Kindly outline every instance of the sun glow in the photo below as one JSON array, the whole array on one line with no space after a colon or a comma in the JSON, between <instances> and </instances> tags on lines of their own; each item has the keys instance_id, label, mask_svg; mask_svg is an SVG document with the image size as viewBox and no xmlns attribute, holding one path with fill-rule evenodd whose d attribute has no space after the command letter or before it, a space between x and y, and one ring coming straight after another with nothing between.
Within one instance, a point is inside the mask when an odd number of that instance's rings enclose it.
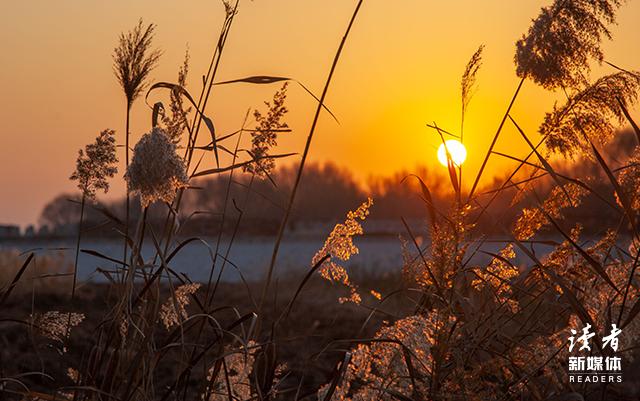
<instances>
[{"instance_id":1,"label":"sun glow","mask_svg":"<svg viewBox=\"0 0 640 401\"><path fill-rule=\"evenodd\" d=\"M437 153L437 157L440 163L444 166L448 166L447 154L448 152L452 161L455 166L460 166L466 159L467 151L464 145L459 141L454 139L450 139L441 144L438 149Z\"/></svg>"}]
</instances>

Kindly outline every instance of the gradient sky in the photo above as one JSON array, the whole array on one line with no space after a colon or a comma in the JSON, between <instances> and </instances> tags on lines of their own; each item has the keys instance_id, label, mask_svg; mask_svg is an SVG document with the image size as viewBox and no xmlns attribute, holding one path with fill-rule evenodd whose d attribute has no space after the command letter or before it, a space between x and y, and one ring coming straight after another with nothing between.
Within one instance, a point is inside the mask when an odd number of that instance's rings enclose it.
<instances>
[{"instance_id":1,"label":"gradient sky","mask_svg":"<svg viewBox=\"0 0 640 401\"><path fill-rule=\"evenodd\" d=\"M547 1L528 0L440 1L410 0L393 1L366 0L355 25L334 78L327 102L340 121L339 125L325 116L321 119L311 151L310 160L332 161L350 168L361 179L423 164L438 166L435 155L439 139L425 124L434 122L446 129L458 130L460 123L460 77L468 60L480 44L485 44L484 63L478 78L478 88L466 117L465 138L469 153L466 171L477 169L518 82L513 65L514 44ZM187 45L191 55L190 90L199 94L201 74L205 73L224 13L219 1L120 0L105 2L82 0L36 1L4 3L0 21L0 86L2 90L0 113L0 223L35 224L44 204L57 194L75 190L68 178L73 169L78 150L105 128L116 129L121 140L124 129L124 98L111 72L111 55L120 32L131 29L140 17L158 25L155 44L164 51L160 66L151 74L154 81L174 81ZM319 94L336 49L356 0L244 0L232 30L218 76L221 81L251 75L274 75L294 77ZM246 110L270 98L278 86L237 85L216 88L207 110L221 134L239 128ZM637 41L640 36L640 3L631 1L621 9L613 40L604 45L607 60L630 69L640 69ZM279 152L301 152L314 109L314 101L296 86L290 86L288 121L294 132L281 136ZM512 114L531 136L556 97L527 81ZM134 142L150 127L150 109L140 100L133 109L132 138ZM522 156L528 149L509 126L496 149ZM503 172L510 164L498 160L490 162L489 173ZM108 196L123 195L123 183L116 179ZM596 67L593 76L612 71ZM152 101L165 98L159 93L152 96Z\"/></svg>"}]
</instances>

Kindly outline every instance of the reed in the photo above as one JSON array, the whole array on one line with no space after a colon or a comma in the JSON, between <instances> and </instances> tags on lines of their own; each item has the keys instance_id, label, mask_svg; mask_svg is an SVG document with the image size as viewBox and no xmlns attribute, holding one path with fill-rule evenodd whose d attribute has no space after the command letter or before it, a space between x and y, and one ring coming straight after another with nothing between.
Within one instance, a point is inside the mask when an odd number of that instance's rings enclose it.
<instances>
[{"instance_id":1,"label":"reed","mask_svg":"<svg viewBox=\"0 0 640 401\"><path fill-rule=\"evenodd\" d=\"M631 334L640 331L639 227L640 143L623 161L609 157L622 125L637 126L630 111L640 91L640 74L611 65L615 72L590 82L586 60L605 60L600 45L621 3L556 0L543 10L516 46L516 73L520 78L477 174L468 177L448 156L447 177L411 175L393 178L397 195L421 197L425 224L416 230L403 216L399 243L403 256L401 270L384 276L370 276L343 263L358 253L358 237L367 233L365 221L376 212L377 201L361 192L343 221L336 224L309 263L290 275L277 275L278 259L322 112L332 113L325 103L338 64L365 1L358 0L336 52L319 97L291 77L255 76L219 82L217 75L235 18L240 12L239 2L222 1L222 24L197 99L185 87L190 66L187 52L175 83L161 81L149 86L149 76L161 54L151 46L156 26L139 24L121 38L114 54L114 71L126 97L125 158L127 192L125 221L95 202L97 191L106 191L117 170L115 131L105 130L79 153L74 174L81 196L74 265L58 271L60 262L32 253L0 252L3 269L0 284L0 324L19 334L14 340L34 351L27 371L5 365L5 349L0 354L0 392L16 399L145 401L152 400L259 401L274 400L624 400L629 387L616 384L580 385L568 382L566 370L569 331L590 325L600 331L618 327ZM276 153L280 134L289 133L287 95L296 81L317 103L304 146L281 205L274 201L280 214L272 252L261 282L247 281L229 256L248 209L265 186L282 195L281 179L274 169L281 159L296 155ZM206 111L217 85L281 85L262 109L246 112L237 131L220 134ZM525 81L550 89L564 88L567 102L549 112L539 128L539 143L520 124L514 108ZM85 215L94 208L123 232L124 257L82 249ZM219 190L219 205L192 213L213 215L214 238L184 237L183 228L191 222L184 203L192 192ZM464 139L464 118L479 78L484 46L480 46L465 67L460 86L461 114L459 132L429 123L439 141L448 136ZM151 112L152 126L129 151L129 115L133 102L144 93L146 99L168 93L169 108L156 100ZM188 246L202 246L209 254L207 282L195 282L180 270L177 259ZM570 214L596 203L616 217L616 221L600 221L595 233L588 233ZM106 284L77 283L79 256L83 251L115 269L97 268ZM485 184L486 165L497 156L512 159L517 167L490 188ZM530 147L525 157L496 151L506 124ZM591 164L585 176L563 165L574 157ZM638 356L637 347L625 342L617 352L630 360ZM241 283L222 282L224 269L237 269ZM141 213L129 233L130 205L138 201ZM62 282L72 287L59 308L59 289L45 293ZM596 340L593 351L607 354L606 344ZM506 212L517 216L512 227L503 223ZM201 159L209 155L216 165L202 168ZM161 224L150 224L150 217L161 210ZM200 185L204 177L215 177L217 185ZM586 29L576 30L577 24L588 22ZM560 48L548 38L568 44ZM489 207L499 201L507 207ZM46 295L51 303L38 303Z\"/></svg>"}]
</instances>

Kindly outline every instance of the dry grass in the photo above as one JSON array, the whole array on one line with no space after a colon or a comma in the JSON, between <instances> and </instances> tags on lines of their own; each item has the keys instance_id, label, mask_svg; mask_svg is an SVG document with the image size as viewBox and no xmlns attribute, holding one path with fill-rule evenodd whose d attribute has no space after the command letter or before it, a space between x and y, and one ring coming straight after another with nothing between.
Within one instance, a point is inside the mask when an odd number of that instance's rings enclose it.
<instances>
[{"instance_id":1,"label":"dry grass","mask_svg":"<svg viewBox=\"0 0 640 401\"><path fill-rule=\"evenodd\" d=\"M63 251L44 251L34 255L31 263L20 276L13 287L12 294L18 296L34 293L40 294L45 293L68 294L72 287L73 273L73 266L66 258ZM0 293L5 294L22 268L28 255L22 254L17 250L13 249L0 250Z\"/></svg>"},{"instance_id":2,"label":"dry grass","mask_svg":"<svg viewBox=\"0 0 640 401\"><path fill-rule=\"evenodd\" d=\"M220 282L223 270L232 268L228 258L252 192L249 184L244 200L229 196L234 174L251 173L253 179L272 179L269 174L279 155L271 153L279 133L286 130L284 89L277 92L266 113L254 112L256 128L251 131L248 115L239 131L219 136L205 112L214 84L274 84L289 78L257 76L217 83L216 74L239 5L224 2L225 19L198 99L183 86L188 64L181 67L178 84L159 82L148 90L170 89L173 117L170 132L154 126L153 140L162 145L162 158L139 142L131 166L141 181L152 176L144 171L163 159L171 161L152 170L159 174L143 186L147 193L135 229L129 230L129 212L122 221L108 214L123 235L125 255L98 255L122 267L106 276L110 284L79 287L77 295L37 288L36 281L60 288L59 277L42 277L60 267L55 261L8 252L3 257L9 267L0 296L2 335L0 375L3 394L16 399L113 400L356 400L628 400L639 397L638 381L627 376L625 383L577 384L569 382L567 372L569 330L589 325L600 334L614 324L624 330L626 341L640 331L640 279L637 269L640 256L637 199L639 168L636 154L612 167L599 148L609 142L617 125L627 122L637 127L626 107L637 98L637 74L626 71L589 85L583 61L591 57L603 59L599 44L620 3L616 1L588 2L559 0L544 10L518 45L517 60L521 80L503 116L478 174L469 181L463 180L461 167L449 162L450 204L443 208L433 202L429 181L418 180L427 222L421 233L414 233L406 222L402 240L405 261L395 276L371 277L351 273L336 263L358 251L352 237L360 234L372 200L347 214L346 222L337 225L302 276L281 278L276 275L277 258L320 114L343 48L363 3L359 0L337 51L318 104L275 240L273 253L263 282L232 284ZM219 235L211 241L179 237L181 202L192 178L229 173L223 205L202 212L220 214ZM568 92L569 104L546 119L541 143L533 144L510 112L527 78L546 87L564 87ZM519 165L493 193L476 191L503 127L510 122L532 149L524 160L509 154ZM596 162L600 173L585 179L558 172L548 156L573 135L581 140L575 151ZM580 225L564 220L566 212L590 197L600 199L619 219L601 222L597 234L586 238ZM173 269L173 258L191 243L204 244L210 251L209 280L197 284ZM515 208L519 218L515 227L500 227L501 216L489 216L491 203L508 188L535 200L534 204ZM472 58L463 77L462 103L466 109L481 59L479 50ZM147 224L148 205L164 201L167 216L160 231ZM544 229L555 234L552 251L542 255L532 249ZM637 349L627 341L617 353L625 359L625 372L632 372ZM504 232L503 247L496 253L487 249L487 232ZM543 175L551 178L555 187L544 200L536 184ZM149 50L152 26L143 33L141 24L133 34ZM562 21L584 21L591 23L581 32L563 28ZM155 245L155 256L147 261L140 253L145 240ZM566 38L567 50L545 41L549 33ZM215 159L217 167L204 170L198 160L207 156ZM593 352L611 355L597 340ZM432 124L440 139L452 134ZM201 126L211 134L204 144L199 134ZM162 104L155 103L153 120L156 125ZM176 146L183 134L188 141L185 150ZM139 96L141 86L127 94L128 100ZM494 227L476 227L480 220L493 222ZM526 257L526 263L516 264L516 252ZM563 65L573 54L580 63ZM608 188L608 199L593 188ZM191 110L185 110L177 98L190 103ZM430 239L423 244L416 234L424 234ZM599 126L608 134L595 138ZM563 51L533 52L546 47ZM254 140L246 150L248 131Z\"/></svg>"}]
</instances>

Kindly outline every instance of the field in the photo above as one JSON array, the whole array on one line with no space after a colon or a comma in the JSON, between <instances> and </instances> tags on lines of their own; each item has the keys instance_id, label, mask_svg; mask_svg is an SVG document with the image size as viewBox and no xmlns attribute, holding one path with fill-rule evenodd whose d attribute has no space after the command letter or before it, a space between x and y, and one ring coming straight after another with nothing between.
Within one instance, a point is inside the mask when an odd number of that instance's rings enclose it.
<instances>
[{"instance_id":1,"label":"field","mask_svg":"<svg viewBox=\"0 0 640 401\"><path fill-rule=\"evenodd\" d=\"M45 207L42 226L23 238L3 239L0 245L0 393L3 400L201 400L206 401L329 400L636 400L640 398L640 272L640 129L633 117L640 86L640 73L607 60L601 46L623 5L619 0L555 0L541 10L516 45L514 61L519 84L500 110L499 122L477 172L465 167L465 115L472 101L486 49L481 45L461 69L459 129L445 129L434 122L424 122L438 141L441 172L409 171L361 185L333 165L317 166L309 160L319 123L339 120L327 102L343 54L368 2L358 0L331 58L323 88L317 94L298 81L283 76L255 75L221 82L217 72L241 6L240 1L221 1L224 20L208 66L191 66L188 52L175 80L151 81L150 74L162 60L156 41L156 26L142 21L121 35L113 53L113 72L123 97L124 133L105 128L79 152L71 178L79 191L56 198ZM245 114L243 122L234 132L219 133L207 105L216 97L215 87L237 85L273 86L273 97ZM277 140L289 132L287 94L295 87L315 102L303 148L297 153L281 152ZM537 132L524 132L515 110L525 84L564 96L545 116ZM149 107L150 128L135 144L130 134L132 105L145 101ZM527 154L508 154L497 150L508 126L527 147ZM108 202L97 199L121 178L127 188L122 199ZM514 170L489 173L489 163L496 158L514 161ZM186 88L189 71L203 71L201 89ZM591 79L591 66L600 63L606 73Z\"/></svg>"}]
</instances>

